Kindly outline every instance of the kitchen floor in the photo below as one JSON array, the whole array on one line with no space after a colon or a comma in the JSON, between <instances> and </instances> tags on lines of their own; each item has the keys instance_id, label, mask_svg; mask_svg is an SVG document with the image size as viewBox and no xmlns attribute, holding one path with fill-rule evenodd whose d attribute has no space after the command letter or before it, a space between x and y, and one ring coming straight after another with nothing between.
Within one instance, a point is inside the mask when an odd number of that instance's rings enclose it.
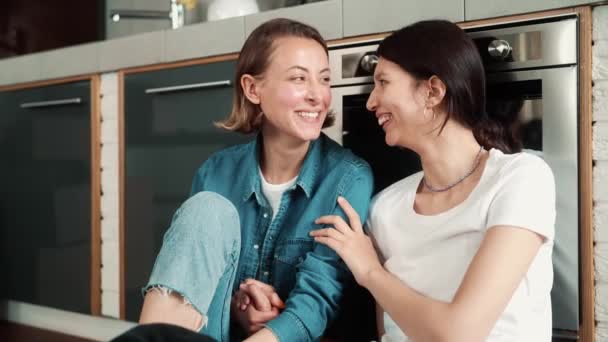
<instances>
[{"instance_id":1,"label":"kitchen floor","mask_svg":"<svg viewBox=\"0 0 608 342\"><path fill-rule=\"evenodd\" d=\"M22 342L94 342L91 340L41 329L18 324L6 321L0 321L0 341Z\"/></svg>"}]
</instances>

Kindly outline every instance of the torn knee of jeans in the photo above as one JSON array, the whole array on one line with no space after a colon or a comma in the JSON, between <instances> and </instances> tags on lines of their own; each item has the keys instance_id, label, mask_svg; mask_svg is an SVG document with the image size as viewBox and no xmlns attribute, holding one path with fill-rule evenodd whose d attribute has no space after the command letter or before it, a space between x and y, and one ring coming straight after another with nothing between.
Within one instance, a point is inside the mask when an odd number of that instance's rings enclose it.
<instances>
[{"instance_id":1,"label":"torn knee of jeans","mask_svg":"<svg viewBox=\"0 0 608 342\"><path fill-rule=\"evenodd\" d=\"M165 287L161 285L151 285L146 289L144 294L147 294L154 291L155 292L159 293L164 296L170 296L173 292L173 290L169 288ZM184 298L183 295L182 298Z\"/></svg>"},{"instance_id":2,"label":"torn knee of jeans","mask_svg":"<svg viewBox=\"0 0 608 342\"><path fill-rule=\"evenodd\" d=\"M168 297L173 294L178 297L182 299L182 304L191 308L197 312L201 317L201 321L198 327L195 327L196 331L200 331L207 323L208 320L206 315L198 311L187 297L176 291L170 288L160 285L150 285L145 291L145 295L153 291L159 293L163 296Z\"/></svg>"}]
</instances>

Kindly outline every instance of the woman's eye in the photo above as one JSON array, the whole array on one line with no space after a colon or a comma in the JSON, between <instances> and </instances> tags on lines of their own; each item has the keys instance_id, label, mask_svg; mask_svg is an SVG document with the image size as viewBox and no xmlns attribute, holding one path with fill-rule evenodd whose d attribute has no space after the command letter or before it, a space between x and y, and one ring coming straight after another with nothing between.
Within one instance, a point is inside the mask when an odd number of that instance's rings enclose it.
<instances>
[{"instance_id":1,"label":"woman's eye","mask_svg":"<svg viewBox=\"0 0 608 342\"><path fill-rule=\"evenodd\" d=\"M378 80L378 83L382 86L386 85L387 83L387 81L383 79L379 79L381 80Z\"/></svg>"},{"instance_id":2,"label":"woman's eye","mask_svg":"<svg viewBox=\"0 0 608 342\"><path fill-rule=\"evenodd\" d=\"M331 78L329 77L323 77L322 80L323 78L323 82L328 83L332 82L331 81Z\"/></svg>"},{"instance_id":3,"label":"woman's eye","mask_svg":"<svg viewBox=\"0 0 608 342\"><path fill-rule=\"evenodd\" d=\"M291 79L291 80L301 82L299 81L304 81L305 79L305 77L303 76L293 76Z\"/></svg>"}]
</instances>

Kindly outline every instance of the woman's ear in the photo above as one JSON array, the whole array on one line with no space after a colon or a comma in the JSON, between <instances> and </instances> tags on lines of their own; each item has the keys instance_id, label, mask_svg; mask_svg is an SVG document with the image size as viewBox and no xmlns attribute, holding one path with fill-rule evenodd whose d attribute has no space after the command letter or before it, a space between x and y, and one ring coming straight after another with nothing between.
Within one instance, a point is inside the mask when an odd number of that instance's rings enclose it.
<instances>
[{"instance_id":1,"label":"woman's ear","mask_svg":"<svg viewBox=\"0 0 608 342\"><path fill-rule=\"evenodd\" d=\"M444 82L437 76L433 75L428 81L428 87L429 95L427 101L428 101L428 105L434 107L440 104L443 100L445 96L446 90L446 86Z\"/></svg>"},{"instance_id":2,"label":"woman's ear","mask_svg":"<svg viewBox=\"0 0 608 342\"><path fill-rule=\"evenodd\" d=\"M259 88L259 84L260 80L256 79L256 78L249 74L243 74L240 79L240 86L242 87L244 95L246 96L248 100L254 104L260 104L261 100L260 101Z\"/></svg>"}]
</instances>

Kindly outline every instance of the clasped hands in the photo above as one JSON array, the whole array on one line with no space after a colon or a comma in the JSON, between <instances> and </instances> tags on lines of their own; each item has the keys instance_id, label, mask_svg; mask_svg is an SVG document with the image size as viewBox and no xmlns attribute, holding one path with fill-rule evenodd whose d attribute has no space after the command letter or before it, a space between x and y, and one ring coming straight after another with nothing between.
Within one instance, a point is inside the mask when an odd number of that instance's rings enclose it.
<instances>
[{"instance_id":1,"label":"clasped hands","mask_svg":"<svg viewBox=\"0 0 608 342\"><path fill-rule=\"evenodd\" d=\"M231 304L231 309L234 316L239 324L249 336L263 328L266 323L277 317L285 306L283 301L272 286L254 279L248 279L239 285L239 289L232 299Z\"/></svg>"}]
</instances>

